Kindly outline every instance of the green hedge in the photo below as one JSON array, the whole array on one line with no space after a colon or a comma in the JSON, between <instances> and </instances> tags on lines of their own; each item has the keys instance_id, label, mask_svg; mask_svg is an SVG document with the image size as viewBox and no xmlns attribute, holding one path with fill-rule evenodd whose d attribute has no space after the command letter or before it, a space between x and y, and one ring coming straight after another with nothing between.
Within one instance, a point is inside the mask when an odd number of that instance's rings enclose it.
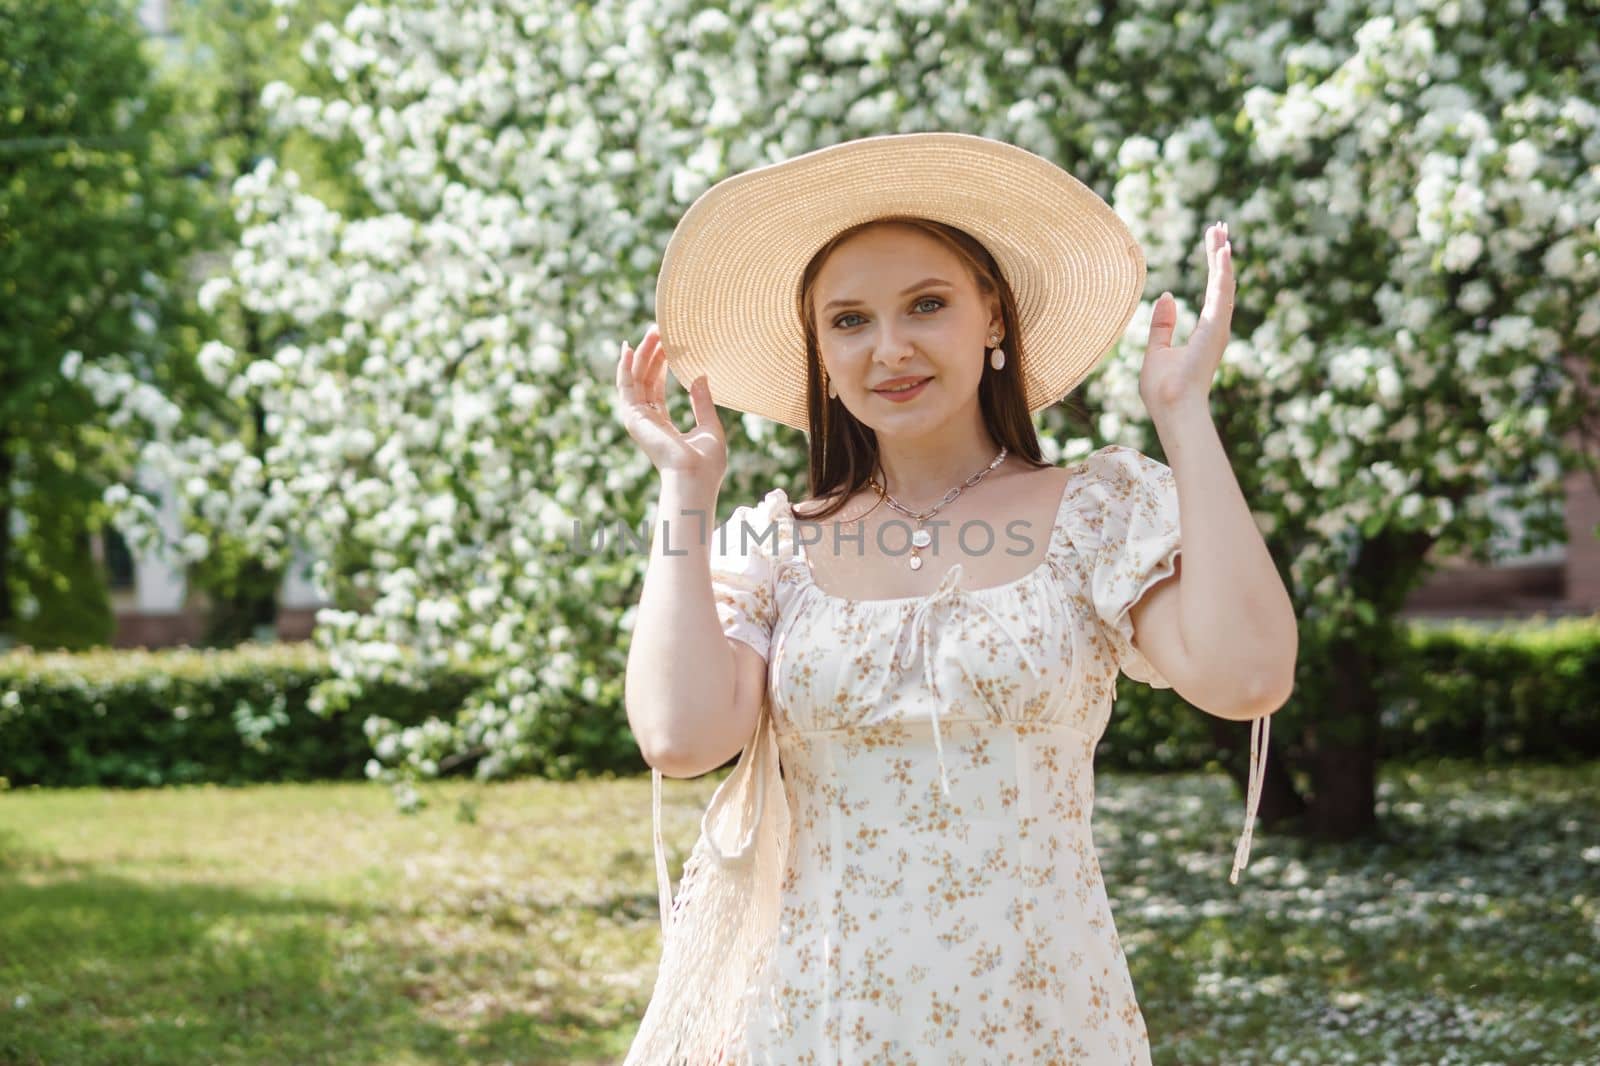
<instances>
[{"instance_id":1,"label":"green hedge","mask_svg":"<svg viewBox=\"0 0 1600 1066\"><path fill-rule=\"evenodd\" d=\"M1401 625L1403 647L1396 652L1395 665L1379 676L1380 760L1402 762L1445 757L1492 763L1532 760L1575 762L1600 757L1600 615L1585 618L1517 620L1502 623L1432 622ZM1213 766L1217 763L1216 720L1187 705L1170 690L1158 690L1120 679L1118 701L1096 759L1099 766L1129 770L1176 770ZM1296 743L1302 725L1317 720L1317 708L1292 697L1273 720L1286 728L1272 732L1274 743ZM1247 753L1250 724L1222 723L1220 728L1236 730ZM1302 642L1300 659L1316 653Z\"/></svg>"},{"instance_id":2,"label":"green hedge","mask_svg":"<svg viewBox=\"0 0 1600 1066\"><path fill-rule=\"evenodd\" d=\"M229 650L98 651L74 654L15 651L0 655L0 774L14 786L149 786L204 782L227 783L360 779L372 750L362 726L369 713L379 713L404 725L450 715L482 680L467 671L435 677L419 690L393 684L369 685L356 703L326 718L310 710L307 703L315 686L331 675L324 655L308 644L243 645Z\"/></svg>"},{"instance_id":3,"label":"green hedge","mask_svg":"<svg viewBox=\"0 0 1600 1066\"><path fill-rule=\"evenodd\" d=\"M355 704L325 719L306 706L314 686L329 676L325 657L308 644L251 646L225 651L95 652L66 655L13 652L0 657L0 775L16 786L143 786L196 782L233 783L361 778L372 749L361 724L376 712L404 726L451 714L484 679L466 671L440 676L416 690L390 684L367 686ZM1448 757L1495 763L1528 758L1558 762L1600 758L1600 621L1590 619L1503 625L1415 625L1401 629L1407 644L1380 681L1381 756L1386 762ZM1218 765L1217 728L1237 730L1247 751L1248 723L1222 723L1188 706L1170 690L1156 690L1125 680L1096 763L1107 768L1141 771L1194 769ZM1316 709L1290 700L1274 740L1293 743L1301 724L1315 719ZM609 717L619 745L632 746L621 707ZM576 767L578 772L616 770L609 767Z\"/></svg>"},{"instance_id":4,"label":"green hedge","mask_svg":"<svg viewBox=\"0 0 1600 1066\"><path fill-rule=\"evenodd\" d=\"M1384 725L1381 754L1393 759L1447 756L1501 763L1522 759L1576 761L1600 757L1600 616L1549 622L1512 623L1494 629L1462 625L1413 627L1400 667L1384 679Z\"/></svg>"}]
</instances>

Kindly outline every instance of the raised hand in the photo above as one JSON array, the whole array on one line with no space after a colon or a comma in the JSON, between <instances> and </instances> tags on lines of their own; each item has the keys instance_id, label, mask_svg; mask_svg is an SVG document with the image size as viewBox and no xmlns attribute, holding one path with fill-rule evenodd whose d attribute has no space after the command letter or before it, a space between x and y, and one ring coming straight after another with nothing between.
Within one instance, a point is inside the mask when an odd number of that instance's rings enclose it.
<instances>
[{"instance_id":1,"label":"raised hand","mask_svg":"<svg viewBox=\"0 0 1600 1066\"><path fill-rule=\"evenodd\" d=\"M1183 347L1173 347L1173 334L1177 317L1176 303L1170 293L1163 293L1154 306L1147 348L1140 375L1140 396L1148 409L1170 408L1197 401L1204 406L1230 336L1236 286L1226 223L1218 223L1207 230L1205 237L1209 270L1205 301L1196 326Z\"/></svg>"},{"instance_id":2,"label":"raised hand","mask_svg":"<svg viewBox=\"0 0 1600 1066\"><path fill-rule=\"evenodd\" d=\"M621 344L616 374L619 416L630 437L636 441L662 476L680 477L716 491L728 467L726 438L704 374L687 386L696 423L689 431L679 431L666 412L665 382L667 366L657 324L650 324L636 352L626 341Z\"/></svg>"}]
</instances>

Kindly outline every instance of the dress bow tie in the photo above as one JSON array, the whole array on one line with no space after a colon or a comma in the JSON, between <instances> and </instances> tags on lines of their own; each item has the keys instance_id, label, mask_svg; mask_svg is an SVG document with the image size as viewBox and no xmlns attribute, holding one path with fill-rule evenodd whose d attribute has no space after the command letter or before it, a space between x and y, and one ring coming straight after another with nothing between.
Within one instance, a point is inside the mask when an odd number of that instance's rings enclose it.
<instances>
[{"instance_id":1,"label":"dress bow tie","mask_svg":"<svg viewBox=\"0 0 1600 1066\"><path fill-rule=\"evenodd\" d=\"M897 660L902 670L911 670L920 652L924 682L934 697L931 716L942 793L949 798L948 777L944 760L939 719L940 710L945 701L938 684L934 661L931 625L936 613L940 607L962 599L984 611L997 629L1011 639L1029 670L1042 681L1045 675L1024 645L1002 620L996 611L979 597L969 597L958 586L964 571L962 564L956 563L950 568L934 592L918 600L909 619L910 638L903 653ZM983 699L982 690L975 685L963 659L958 655L957 664L977 697ZM991 717L997 721L1003 720L990 706Z\"/></svg>"}]
</instances>

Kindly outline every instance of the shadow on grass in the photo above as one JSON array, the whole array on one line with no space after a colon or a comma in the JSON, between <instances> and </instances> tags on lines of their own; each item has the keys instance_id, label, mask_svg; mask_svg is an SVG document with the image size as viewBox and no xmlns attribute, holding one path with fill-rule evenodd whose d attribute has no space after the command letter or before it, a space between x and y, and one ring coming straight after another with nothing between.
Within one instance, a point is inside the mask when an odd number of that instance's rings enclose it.
<instances>
[{"instance_id":1,"label":"shadow on grass","mask_svg":"<svg viewBox=\"0 0 1600 1066\"><path fill-rule=\"evenodd\" d=\"M207 884L151 884L21 848L16 835L0 829L0 1061L9 1066L226 1063L275 1064L539 1063L601 1061L620 1056L617 1034L595 1033L585 1020L558 1009L443 1019L427 1015L433 991L456 973L482 964L470 952L405 941L415 918L377 907Z\"/></svg>"}]
</instances>

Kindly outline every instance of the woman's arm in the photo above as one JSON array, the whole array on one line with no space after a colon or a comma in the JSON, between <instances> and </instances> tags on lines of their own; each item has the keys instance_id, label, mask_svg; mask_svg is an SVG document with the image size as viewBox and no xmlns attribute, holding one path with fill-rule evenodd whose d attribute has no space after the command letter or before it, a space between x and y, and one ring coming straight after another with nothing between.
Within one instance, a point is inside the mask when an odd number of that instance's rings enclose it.
<instances>
[{"instance_id":1,"label":"woman's arm","mask_svg":"<svg viewBox=\"0 0 1600 1066\"><path fill-rule=\"evenodd\" d=\"M1153 589L1130 610L1136 645L1171 682L1178 694L1193 705L1224 718L1245 721L1273 712L1287 700L1293 684L1298 644L1297 624L1292 602L1246 502L1204 400L1152 410L1152 418L1177 484L1183 545L1176 576Z\"/></svg>"},{"instance_id":2,"label":"woman's arm","mask_svg":"<svg viewBox=\"0 0 1600 1066\"><path fill-rule=\"evenodd\" d=\"M1230 336L1236 284L1227 226L1219 222L1204 234L1209 268L1206 298L1196 327L1183 347L1173 346L1177 304L1164 292L1153 308L1150 337L1140 376L1140 394L1152 418L1176 481L1183 547L1175 577L1154 588L1128 612L1136 634L1134 643L1188 702L1220 717L1245 721L1270 714L1288 700L1294 677L1299 636L1292 601L1250 512L1209 412L1209 392Z\"/></svg>"},{"instance_id":3,"label":"woman's arm","mask_svg":"<svg viewBox=\"0 0 1600 1066\"><path fill-rule=\"evenodd\" d=\"M645 580L628 655L624 699L629 724L646 762L667 776L692 777L717 768L737 753L753 733L765 691L765 661L753 648L728 638L720 623L710 571L710 527L727 462L727 445L705 374L686 384L695 416L695 427L681 432L666 414L665 354L657 325L651 323L637 353L625 341L620 344L616 375L618 417L663 477Z\"/></svg>"},{"instance_id":4,"label":"woman's arm","mask_svg":"<svg viewBox=\"0 0 1600 1066\"><path fill-rule=\"evenodd\" d=\"M717 613L710 571L710 551L716 496L699 483L664 474L651 541L651 552L627 661L624 699L629 723L646 762L669 777L694 777L717 768L739 753L753 732L764 692L765 661L754 649L726 637Z\"/></svg>"}]
</instances>

